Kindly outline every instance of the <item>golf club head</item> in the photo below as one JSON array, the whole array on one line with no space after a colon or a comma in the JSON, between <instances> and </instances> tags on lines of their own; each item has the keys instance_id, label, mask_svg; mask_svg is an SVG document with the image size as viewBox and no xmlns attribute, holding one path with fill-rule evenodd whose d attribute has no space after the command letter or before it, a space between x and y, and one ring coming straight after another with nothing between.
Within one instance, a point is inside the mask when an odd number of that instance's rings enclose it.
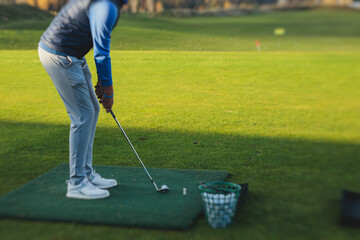
<instances>
[{"instance_id":1,"label":"golf club head","mask_svg":"<svg viewBox=\"0 0 360 240\"><path fill-rule=\"evenodd\" d=\"M166 193L170 190L166 185L162 185L162 186L159 190L158 188L158 192L165 193Z\"/></svg>"}]
</instances>

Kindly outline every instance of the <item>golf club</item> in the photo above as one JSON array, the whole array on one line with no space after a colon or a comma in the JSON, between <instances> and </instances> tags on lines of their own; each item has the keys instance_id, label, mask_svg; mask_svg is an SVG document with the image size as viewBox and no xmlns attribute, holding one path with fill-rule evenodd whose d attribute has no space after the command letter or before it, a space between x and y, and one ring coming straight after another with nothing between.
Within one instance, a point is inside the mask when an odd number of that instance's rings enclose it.
<instances>
[{"instance_id":1,"label":"golf club","mask_svg":"<svg viewBox=\"0 0 360 240\"><path fill-rule=\"evenodd\" d=\"M110 112L112 116L121 130L123 134L127 140L133 151L137 157L144 169L154 186L157 191L163 193L165 193L169 191L170 190L166 185L162 185L160 189L159 190L156 184L153 180L146 168L136 151L132 144L131 143L125 132L121 126L115 115L111 109Z\"/></svg>"}]
</instances>

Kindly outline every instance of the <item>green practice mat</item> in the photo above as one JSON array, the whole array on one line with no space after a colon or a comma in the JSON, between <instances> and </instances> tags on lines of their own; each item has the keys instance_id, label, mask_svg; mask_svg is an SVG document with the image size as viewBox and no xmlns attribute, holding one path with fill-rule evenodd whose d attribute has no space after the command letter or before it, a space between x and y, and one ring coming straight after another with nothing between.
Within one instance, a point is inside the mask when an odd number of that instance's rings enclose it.
<instances>
[{"instance_id":1,"label":"green practice mat","mask_svg":"<svg viewBox=\"0 0 360 240\"><path fill-rule=\"evenodd\" d=\"M147 169L159 187L165 183L171 190L167 193L158 193L147 176L143 168L108 166L95 166L96 171L104 177L117 179L118 186L109 190L111 194L109 198L97 200L85 200L69 199L65 197L66 191L65 181L69 175L68 164L61 164L19 188L5 195L0 198L0 218L16 218L55 221L60 221L128 226L174 229L185 229L190 227L194 222L197 216L203 211L201 198L198 186L200 182L221 181L225 180L229 173L220 171L179 170L171 169ZM183 196L183 188L187 189L187 194Z\"/></svg>"}]
</instances>

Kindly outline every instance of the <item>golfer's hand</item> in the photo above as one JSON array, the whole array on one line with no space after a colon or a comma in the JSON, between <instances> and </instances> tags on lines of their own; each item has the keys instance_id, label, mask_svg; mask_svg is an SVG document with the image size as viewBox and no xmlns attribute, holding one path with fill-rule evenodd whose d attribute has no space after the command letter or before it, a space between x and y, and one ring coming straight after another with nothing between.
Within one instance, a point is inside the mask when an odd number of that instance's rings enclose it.
<instances>
[{"instance_id":1,"label":"golfer's hand","mask_svg":"<svg viewBox=\"0 0 360 240\"><path fill-rule=\"evenodd\" d=\"M98 99L101 99L103 95L104 91L104 90L103 86L102 86L100 81L98 81L95 87L95 92Z\"/></svg>"},{"instance_id":2,"label":"golfer's hand","mask_svg":"<svg viewBox=\"0 0 360 240\"><path fill-rule=\"evenodd\" d=\"M106 110L107 113L109 113L112 108L113 104L113 98L106 98L103 96L100 100L100 102Z\"/></svg>"},{"instance_id":3,"label":"golfer's hand","mask_svg":"<svg viewBox=\"0 0 360 240\"><path fill-rule=\"evenodd\" d=\"M107 114L112 109L113 103L113 97L105 97L105 95L108 96L112 96L114 95L113 86L111 85L112 86L104 87L103 88L103 92L102 97L101 97L99 102L101 103L106 110Z\"/></svg>"}]
</instances>

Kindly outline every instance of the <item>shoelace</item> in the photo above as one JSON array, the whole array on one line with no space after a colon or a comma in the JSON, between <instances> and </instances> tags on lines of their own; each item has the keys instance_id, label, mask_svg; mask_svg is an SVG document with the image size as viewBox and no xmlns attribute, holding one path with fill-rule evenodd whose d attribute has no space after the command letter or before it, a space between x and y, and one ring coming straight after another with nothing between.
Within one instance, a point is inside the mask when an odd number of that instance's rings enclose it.
<instances>
[{"instance_id":1,"label":"shoelace","mask_svg":"<svg viewBox=\"0 0 360 240\"><path fill-rule=\"evenodd\" d=\"M80 184L83 184L91 188L92 189L96 188L91 182L90 183L86 177ZM67 185L68 184L71 182L68 180L65 181Z\"/></svg>"},{"instance_id":2,"label":"shoelace","mask_svg":"<svg viewBox=\"0 0 360 240\"><path fill-rule=\"evenodd\" d=\"M94 176L102 178L98 173L97 174L95 170L93 170L92 172L92 176L93 174Z\"/></svg>"},{"instance_id":3,"label":"shoelace","mask_svg":"<svg viewBox=\"0 0 360 240\"><path fill-rule=\"evenodd\" d=\"M87 178L85 178L83 182L80 184L83 184L89 187L91 188L89 189L94 189L95 187L92 183L87 180Z\"/></svg>"}]
</instances>

